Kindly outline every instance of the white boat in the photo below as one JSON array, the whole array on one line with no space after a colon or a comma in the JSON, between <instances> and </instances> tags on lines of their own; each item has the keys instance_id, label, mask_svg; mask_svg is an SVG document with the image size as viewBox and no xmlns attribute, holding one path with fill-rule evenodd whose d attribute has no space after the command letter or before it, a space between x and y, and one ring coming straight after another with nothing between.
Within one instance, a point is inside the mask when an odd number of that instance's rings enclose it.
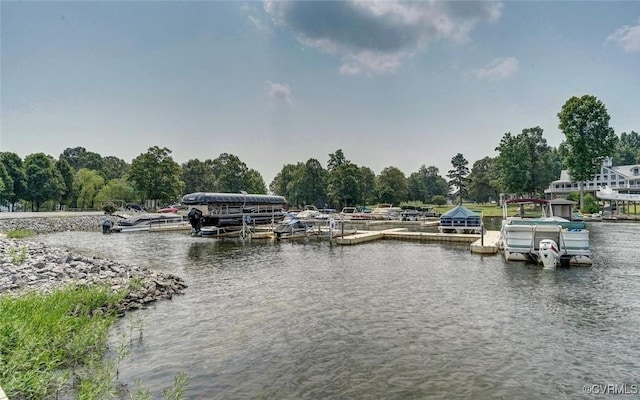
<instances>
[{"instance_id":1,"label":"white boat","mask_svg":"<svg viewBox=\"0 0 640 400\"><path fill-rule=\"evenodd\" d=\"M301 219L311 219L315 218L321 214L321 213L315 206L311 205L306 205L304 209L296 214L296 218Z\"/></svg>"},{"instance_id":2,"label":"white boat","mask_svg":"<svg viewBox=\"0 0 640 400\"><path fill-rule=\"evenodd\" d=\"M205 237L222 238L226 237L245 238L251 232L248 228L243 231L243 226L227 226L223 227L211 226L204 226L196 233L192 228L192 234L199 236Z\"/></svg>"},{"instance_id":3,"label":"white boat","mask_svg":"<svg viewBox=\"0 0 640 400\"><path fill-rule=\"evenodd\" d=\"M123 232L121 233L132 232L174 230L187 230L191 227L186 217L182 215L174 213L140 213L118 221L111 227L110 232Z\"/></svg>"},{"instance_id":4,"label":"white boat","mask_svg":"<svg viewBox=\"0 0 640 400\"><path fill-rule=\"evenodd\" d=\"M391 220L398 219L403 210L399 207L393 207L393 205L388 203L381 203L374 208L371 213L372 219L383 220Z\"/></svg>"},{"instance_id":5,"label":"white boat","mask_svg":"<svg viewBox=\"0 0 640 400\"><path fill-rule=\"evenodd\" d=\"M344 207L341 212L336 216L342 220L370 220L375 219L372 213L363 212L357 207Z\"/></svg>"},{"instance_id":6,"label":"white boat","mask_svg":"<svg viewBox=\"0 0 640 400\"><path fill-rule=\"evenodd\" d=\"M591 265L591 254L589 242L589 233L586 223L582 221L577 222L554 216L549 200L541 199L513 199L505 202L503 206L503 217L500 235L499 245L505 258L510 261L527 261L542 264L544 269L554 269L559 265L565 266L574 265ZM508 205L519 204L522 212L524 204L539 204L543 213L540 218L507 217ZM521 211L518 215L524 215Z\"/></svg>"},{"instance_id":7,"label":"white boat","mask_svg":"<svg viewBox=\"0 0 640 400\"><path fill-rule=\"evenodd\" d=\"M304 221L299 219L292 219L292 220L280 223L273 229L273 233L276 240L289 239L304 238L308 236L311 226Z\"/></svg>"},{"instance_id":8,"label":"white boat","mask_svg":"<svg viewBox=\"0 0 640 400\"><path fill-rule=\"evenodd\" d=\"M597 213L588 214L584 216L584 221L592 222L597 221L602 221L603 217L602 213L600 212L595 212Z\"/></svg>"},{"instance_id":9,"label":"white boat","mask_svg":"<svg viewBox=\"0 0 640 400\"><path fill-rule=\"evenodd\" d=\"M336 210L335 209L325 208L318 211L321 212L317 215L315 217L316 220L330 220L332 217L333 219L336 214Z\"/></svg>"}]
</instances>

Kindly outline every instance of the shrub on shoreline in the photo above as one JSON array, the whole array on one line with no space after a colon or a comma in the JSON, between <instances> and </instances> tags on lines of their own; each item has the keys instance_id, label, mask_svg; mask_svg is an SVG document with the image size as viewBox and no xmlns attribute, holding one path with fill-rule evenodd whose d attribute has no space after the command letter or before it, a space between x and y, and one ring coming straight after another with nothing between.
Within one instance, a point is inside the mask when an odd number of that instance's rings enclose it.
<instances>
[{"instance_id":1,"label":"shrub on shoreline","mask_svg":"<svg viewBox=\"0 0 640 400\"><path fill-rule=\"evenodd\" d=\"M6 237L11 238L18 239L31 237L37 235L33 231L26 229L16 229L5 232Z\"/></svg>"}]
</instances>

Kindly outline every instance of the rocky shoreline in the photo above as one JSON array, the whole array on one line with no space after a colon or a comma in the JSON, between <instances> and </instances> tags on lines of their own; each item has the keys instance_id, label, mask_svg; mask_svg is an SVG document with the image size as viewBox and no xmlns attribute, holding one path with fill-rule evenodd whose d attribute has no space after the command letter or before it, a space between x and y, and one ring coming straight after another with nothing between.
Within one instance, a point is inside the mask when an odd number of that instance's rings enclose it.
<instances>
[{"instance_id":1,"label":"rocky shoreline","mask_svg":"<svg viewBox=\"0 0 640 400\"><path fill-rule=\"evenodd\" d=\"M77 216L51 217L15 218L10 218L0 219L0 232L5 232L18 229L24 229L32 231L39 234L44 233L51 233L69 231L101 231L102 222L106 219L116 220L119 217L107 215L81 215Z\"/></svg>"},{"instance_id":2,"label":"rocky shoreline","mask_svg":"<svg viewBox=\"0 0 640 400\"><path fill-rule=\"evenodd\" d=\"M70 285L80 285L89 286L101 284L107 285L113 290L125 290L128 294L119 307L119 312L141 308L159 299L171 299L173 295L182 293L187 287L182 278L173 275L136 267L104 259L73 254L67 249L48 246L37 241L37 237L26 239L11 239L0 236L0 294L17 295L28 292L48 293L56 289ZM0 220L0 233L16 229L28 229L38 233L50 233L64 231L101 231L101 223L108 216L78 216L74 217L8 219Z\"/></svg>"}]
</instances>

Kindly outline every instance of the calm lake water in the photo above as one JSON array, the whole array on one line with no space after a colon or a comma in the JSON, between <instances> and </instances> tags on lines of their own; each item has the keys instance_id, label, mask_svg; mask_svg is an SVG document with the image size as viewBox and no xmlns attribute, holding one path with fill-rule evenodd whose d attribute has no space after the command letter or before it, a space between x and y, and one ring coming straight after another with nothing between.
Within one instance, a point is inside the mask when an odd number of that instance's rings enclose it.
<instances>
[{"instance_id":1,"label":"calm lake water","mask_svg":"<svg viewBox=\"0 0 640 400\"><path fill-rule=\"evenodd\" d=\"M640 383L640 224L591 223L593 266L545 272L536 266L506 262L499 256L481 256L469 253L468 246L390 241L381 241L349 247L332 246L325 241L270 243L255 241L248 243L191 237L184 233L103 234L76 232L39 236L45 243L68 246L75 251L182 275L189 286L185 294L124 317L112 336L114 344L131 334L137 340L142 320L142 342L134 341L130 356L120 364L120 378L132 388L138 378L158 399L177 373L184 372L191 378L186 395L193 399L406 399L485 399L594 398L583 390L584 385L619 385L631 393Z\"/></svg>"}]
</instances>

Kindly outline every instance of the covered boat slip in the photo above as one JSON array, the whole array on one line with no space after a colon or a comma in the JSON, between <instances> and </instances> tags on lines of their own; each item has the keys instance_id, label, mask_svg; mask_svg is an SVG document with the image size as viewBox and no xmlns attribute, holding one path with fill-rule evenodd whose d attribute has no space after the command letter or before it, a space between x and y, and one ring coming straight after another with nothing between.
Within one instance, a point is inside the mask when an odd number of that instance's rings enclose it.
<instances>
[{"instance_id":1,"label":"covered boat slip","mask_svg":"<svg viewBox=\"0 0 640 400\"><path fill-rule=\"evenodd\" d=\"M210 193L199 192L184 195L181 202L190 208L189 215L189 220L193 228L198 232L204 227L214 227L219 228L240 226L244 224L259 225L277 222L283 219L285 215L286 200L283 196L236 193Z\"/></svg>"},{"instance_id":2,"label":"covered boat slip","mask_svg":"<svg viewBox=\"0 0 640 400\"><path fill-rule=\"evenodd\" d=\"M468 209L461 205L458 205L441 216L440 217L439 231L443 233L481 233L483 229L482 222L482 217L480 214Z\"/></svg>"},{"instance_id":3,"label":"covered boat slip","mask_svg":"<svg viewBox=\"0 0 640 400\"><path fill-rule=\"evenodd\" d=\"M286 200L283 196L254 194L230 193L212 193L198 192L189 194L183 196L182 203L186 205L208 205L229 206L258 205L279 205L282 207L286 205Z\"/></svg>"}]
</instances>

